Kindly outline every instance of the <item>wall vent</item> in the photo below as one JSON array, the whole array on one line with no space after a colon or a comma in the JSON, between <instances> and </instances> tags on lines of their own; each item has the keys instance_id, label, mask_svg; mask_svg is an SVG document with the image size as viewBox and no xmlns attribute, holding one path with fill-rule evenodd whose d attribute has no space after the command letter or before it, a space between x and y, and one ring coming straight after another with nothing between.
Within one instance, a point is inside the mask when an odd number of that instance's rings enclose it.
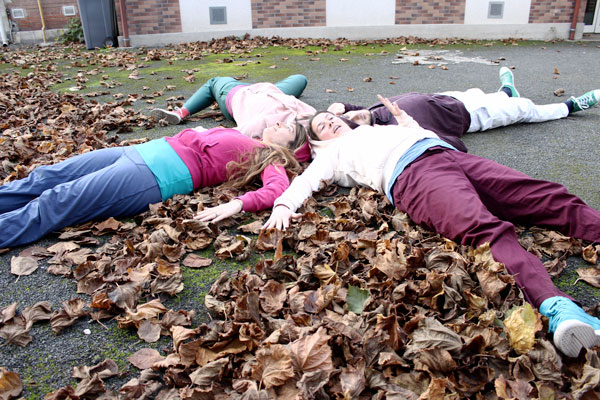
<instances>
[{"instance_id":1,"label":"wall vent","mask_svg":"<svg viewBox=\"0 0 600 400\"><path fill-rule=\"evenodd\" d=\"M64 16L75 16L77 13L75 6L74 5L64 6L66 5L62 6L62 12Z\"/></svg>"},{"instance_id":2,"label":"wall vent","mask_svg":"<svg viewBox=\"0 0 600 400\"><path fill-rule=\"evenodd\" d=\"M25 10L21 8L11 8L12 18L17 19L21 19L26 18Z\"/></svg>"},{"instance_id":3,"label":"wall vent","mask_svg":"<svg viewBox=\"0 0 600 400\"><path fill-rule=\"evenodd\" d=\"M488 19L502 19L503 17L504 3L503 1L491 1L489 2L488 15Z\"/></svg>"},{"instance_id":4,"label":"wall vent","mask_svg":"<svg viewBox=\"0 0 600 400\"><path fill-rule=\"evenodd\" d=\"M222 24L227 24L227 18L226 7L209 7L210 23L211 25Z\"/></svg>"}]
</instances>

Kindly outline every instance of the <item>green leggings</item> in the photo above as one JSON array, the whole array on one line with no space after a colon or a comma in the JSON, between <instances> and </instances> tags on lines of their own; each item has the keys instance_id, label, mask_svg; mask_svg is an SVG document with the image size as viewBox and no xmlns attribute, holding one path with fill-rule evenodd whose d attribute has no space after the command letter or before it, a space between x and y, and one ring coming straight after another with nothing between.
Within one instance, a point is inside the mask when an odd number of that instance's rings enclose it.
<instances>
[{"instance_id":1,"label":"green leggings","mask_svg":"<svg viewBox=\"0 0 600 400\"><path fill-rule=\"evenodd\" d=\"M230 120L234 120L233 116L230 115L226 107L226 97L230 90L239 85L247 85L247 83L243 83L231 77L216 77L210 79L200 88L193 95L183 106L191 115L209 106L216 100L222 113ZM307 79L304 75L296 74L288 77L274 84L284 93L298 97L301 95L307 84Z\"/></svg>"}]
</instances>

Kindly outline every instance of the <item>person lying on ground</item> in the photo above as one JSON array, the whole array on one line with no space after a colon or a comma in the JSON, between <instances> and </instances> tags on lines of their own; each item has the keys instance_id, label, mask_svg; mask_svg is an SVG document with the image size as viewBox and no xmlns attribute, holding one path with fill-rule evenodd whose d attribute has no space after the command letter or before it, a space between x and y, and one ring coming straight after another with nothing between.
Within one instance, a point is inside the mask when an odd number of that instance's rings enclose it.
<instances>
[{"instance_id":1,"label":"person lying on ground","mask_svg":"<svg viewBox=\"0 0 600 400\"><path fill-rule=\"evenodd\" d=\"M313 192L319 189L321 182L328 181L347 187L363 185L385 194L391 203L404 212L415 222L462 244L477 247L488 242L494 259L504 264L523 292L526 300L549 319L549 331L554 333L553 340L556 347L567 356L576 357L583 347L588 348L600 345L600 320L589 315L567 295L555 286L540 259L523 248L520 244L513 224L542 226L557 230L566 235L594 242L600 242L600 212L590 207L560 184L534 179L520 172L487 159L459 151L440 139L436 134L419 126L413 118L385 99L379 98L398 119L399 125L362 125L353 130L339 117L329 112L318 112L310 121L309 134L317 145L312 146L316 156L303 173L295 178L288 189L277 199L271 216L263 228L287 229L291 219L301 217L295 212Z\"/></svg>"},{"instance_id":2,"label":"person lying on ground","mask_svg":"<svg viewBox=\"0 0 600 400\"><path fill-rule=\"evenodd\" d=\"M181 108L170 111L162 109L154 109L150 114L156 119L164 119L170 124L179 124L188 117L206 108L216 101L223 115L237 124L236 129L247 136L258 139L262 137L265 128L277 128L283 132L296 129L296 120L305 115L311 115L317 112L314 108L298 99L307 85L307 80L305 76L297 74L288 77L274 84L267 82L251 84L243 83L231 77L216 77L209 80L201 87L193 95Z\"/></svg>"},{"instance_id":3,"label":"person lying on ground","mask_svg":"<svg viewBox=\"0 0 600 400\"><path fill-rule=\"evenodd\" d=\"M167 200L176 194L187 194L198 188L217 185L226 182L239 187L262 179L262 188L249 192L224 204L201 211L194 217L203 221L219 221L243 210L251 212L272 207L274 199L289 186L289 174L300 173L300 167L291 151L302 145L307 140L302 132L284 135L267 130L261 142L250 138L233 129L214 128L207 130L185 129L174 136L153 140L139 145L101 149L72 157L56 164L36 168L26 178L0 185L0 248L12 247L32 242L56 230L95 219L134 215L148 209L149 205Z\"/></svg>"},{"instance_id":4,"label":"person lying on ground","mask_svg":"<svg viewBox=\"0 0 600 400\"><path fill-rule=\"evenodd\" d=\"M537 105L528 99L521 97L515 86L513 73L507 67L502 67L499 71L501 86L498 92L485 94L481 89L473 88L465 92L455 91L432 94L407 93L389 98L391 102L396 104L425 129L435 132L441 138L461 150L464 145L458 138L462 137L465 133L478 132L518 123L537 123L564 118L575 112L586 110L597 105L600 99L600 89L590 91L578 97L572 97L564 103ZM334 103L327 110L361 125L394 125L398 122L381 101L367 108L350 104Z\"/></svg>"}]
</instances>

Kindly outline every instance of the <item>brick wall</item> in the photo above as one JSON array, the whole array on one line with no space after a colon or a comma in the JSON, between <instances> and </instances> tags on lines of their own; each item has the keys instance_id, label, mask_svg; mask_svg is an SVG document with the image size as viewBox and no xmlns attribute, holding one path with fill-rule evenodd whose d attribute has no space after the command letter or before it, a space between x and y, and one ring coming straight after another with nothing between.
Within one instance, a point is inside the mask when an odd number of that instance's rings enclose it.
<instances>
[{"instance_id":1,"label":"brick wall","mask_svg":"<svg viewBox=\"0 0 600 400\"><path fill-rule=\"evenodd\" d=\"M65 28L68 22L72 18L79 18L78 7L77 0L42 0L41 2L45 25L45 29L58 29ZM25 31L38 30L42 29L42 24L38 4L36 0L13 0L12 3L6 4L9 11L14 8L20 8L25 10L26 18L22 19L13 19L17 24L20 31ZM77 9L77 16L63 16L62 9L62 5L73 6Z\"/></svg>"},{"instance_id":2,"label":"brick wall","mask_svg":"<svg viewBox=\"0 0 600 400\"><path fill-rule=\"evenodd\" d=\"M127 21L130 35L150 34L171 33L181 32L181 20L180 15L179 0L126 0ZM117 18L119 30L119 35L123 32L121 23L120 12L120 0L115 0L115 8L117 12Z\"/></svg>"},{"instance_id":3,"label":"brick wall","mask_svg":"<svg viewBox=\"0 0 600 400\"><path fill-rule=\"evenodd\" d=\"M572 20L575 2L575 0L532 0L529 21L529 23L570 23ZM585 10L585 6L586 2L582 0L578 21L582 23Z\"/></svg>"},{"instance_id":4,"label":"brick wall","mask_svg":"<svg viewBox=\"0 0 600 400\"><path fill-rule=\"evenodd\" d=\"M448 0L444 1L424 0L396 0L396 7L395 24L464 24L465 0Z\"/></svg>"},{"instance_id":5,"label":"brick wall","mask_svg":"<svg viewBox=\"0 0 600 400\"><path fill-rule=\"evenodd\" d=\"M324 26L326 25L326 0L307 0L303 1L285 0L252 0L251 4L252 10L252 24L254 29L266 28Z\"/></svg>"}]
</instances>

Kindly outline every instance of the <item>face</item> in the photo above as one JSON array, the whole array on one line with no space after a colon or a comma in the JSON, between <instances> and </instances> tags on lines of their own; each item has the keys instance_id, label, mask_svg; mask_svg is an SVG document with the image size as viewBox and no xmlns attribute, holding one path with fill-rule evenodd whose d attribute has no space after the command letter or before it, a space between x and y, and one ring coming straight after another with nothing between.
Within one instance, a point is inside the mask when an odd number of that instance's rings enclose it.
<instances>
[{"instance_id":1,"label":"face","mask_svg":"<svg viewBox=\"0 0 600 400\"><path fill-rule=\"evenodd\" d=\"M320 113L312 121L311 128L322 141L333 139L339 137L352 130L350 127L338 117L330 113Z\"/></svg>"},{"instance_id":2,"label":"face","mask_svg":"<svg viewBox=\"0 0 600 400\"><path fill-rule=\"evenodd\" d=\"M366 110L357 110L353 111L350 111L344 114L344 117L360 125L370 125L371 123L371 115L370 111Z\"/></svg>"},{"instance_id":3,"label":"face","mask_svg":"<svg viewBox=\"0 0 600 400\"><path fill-rule=\"evenodd\" d=\"M273 144L278 145L284 147L288 147L292 143L295 138L295 126L289 126L283 123L277 122L277 124L264 129L263 132L262 141L267 144Z\"/></svg>"}]
</instances>

